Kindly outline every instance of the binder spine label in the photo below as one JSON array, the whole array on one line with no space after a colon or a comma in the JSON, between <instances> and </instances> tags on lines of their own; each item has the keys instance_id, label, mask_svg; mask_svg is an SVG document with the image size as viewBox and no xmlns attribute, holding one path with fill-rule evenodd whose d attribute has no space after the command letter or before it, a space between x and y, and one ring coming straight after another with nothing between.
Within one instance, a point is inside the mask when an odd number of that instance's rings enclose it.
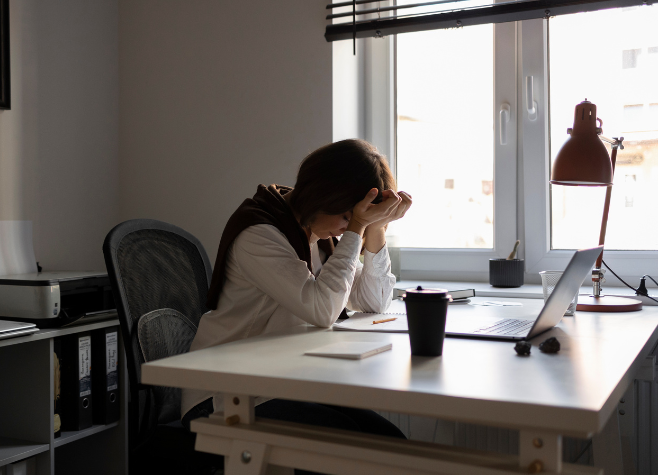
<instances>
[{"instance_id":1,"label":"binder spine label","mask_svg":"<svg viewBox=\"0 0 658 475\"><path fill-rule=\"evenodd\" d=\"M117 341L118 337L118 332L111 332L106 334L106 377L107 391L117 390L118 386L118 345Z\"/></svg>"},{"instance_id":2,"label":"binder spine label","mask_svg":"<svg viewBox=\"0 0 658 475\"><path fill-rule=\"evenodd\" d=\"M79 385L80 397L91 395L91 337L88 336L78 338L79 356Z\"/></svg>"}]
</instances>

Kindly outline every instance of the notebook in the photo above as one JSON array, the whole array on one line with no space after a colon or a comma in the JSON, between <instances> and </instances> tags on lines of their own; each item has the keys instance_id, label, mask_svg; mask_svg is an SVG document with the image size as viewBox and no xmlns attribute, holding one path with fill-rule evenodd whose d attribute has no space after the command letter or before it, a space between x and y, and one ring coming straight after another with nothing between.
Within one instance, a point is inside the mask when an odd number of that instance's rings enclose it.
<instances>
[{"instance_id":1,"label":"notebook","mask_svg":"<svg viewBox=\"0 0 658 475\"><path fill-rule=\"evenodd\" d=\"M391 350L393 344L378 342L354 342L338 342L327 345L305 352L304 355L358 360L366 358L385 351Z\"/></svg>"}]
</instances>

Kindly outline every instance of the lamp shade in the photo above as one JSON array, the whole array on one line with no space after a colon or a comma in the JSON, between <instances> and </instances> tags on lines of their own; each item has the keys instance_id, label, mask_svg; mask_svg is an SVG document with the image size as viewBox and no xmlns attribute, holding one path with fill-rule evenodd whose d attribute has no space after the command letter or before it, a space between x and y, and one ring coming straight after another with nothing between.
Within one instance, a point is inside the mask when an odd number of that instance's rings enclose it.
<instances>
[{"instance_id":1,"label":"lamp shade","mask_svg":"<svg viewBox=\"0 0 658 475\"><path fill-rule=\"evenodd\" d=\"M554 162L552 170L551 184L576 186L612 186L613 172L611 160L606 148L598 136L601 130L596 128L596 105L586 100L575 106L574 127L567 132L571 134L558 153Z\"/></svg>"}]
</instances>

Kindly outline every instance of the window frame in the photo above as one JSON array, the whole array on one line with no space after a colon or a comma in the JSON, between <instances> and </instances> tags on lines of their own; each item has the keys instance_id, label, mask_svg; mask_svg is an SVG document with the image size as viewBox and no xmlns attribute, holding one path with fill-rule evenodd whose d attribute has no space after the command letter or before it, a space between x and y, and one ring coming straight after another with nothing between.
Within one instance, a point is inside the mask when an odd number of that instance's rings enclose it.
<instances>
[{"instance_id":1,"label":"window frame","mask_svg":"<svg viewBox=\"0 0 658 475\"><path fill-rule=\"evenodd\" d=\"M550 184L549 85L548 27L546 20L527 20L520 23L520 77L525 80L519 82L523 87L521 110L521 151L519 159L523 170L520 183L525 211L519 218L526 243L525 251L526 269L526 282L540 283L538 272L545 270L560 270L566 267L575 250L559 250L551 249L551 207ZM631 285L639 286L639 278L658 265L658 251L636 251L604 250L604 259L619 276ZM533 76L533 94L538 103L538 118L533 121L529 120L525 77ZM606 279L608 285L617 286L624 285L608 271ZM564 124L565 132L573 124ZM603 202L600 210L591 210L603 214ZM599 243L592 243L592 248Z\"/></svg>"},{"instance_id":2,"label":"window frame","mask_svg":"<svg viewBox=\"0 0 658 475\"><path fill-rule=\"evenodd\" d=\"M447 279L488 280L488 259L506 257L512 249L517 233L516 192L517 176L517 121L516 52L504 46L509 42L516 44L517 27L512 23L494 25L494 84L502 85L494 93L494 105L493 109L495 127L494 142L494 249L471 249L399 248L401 276L406 279ZM359 72L354 88L361 89L363 110L361 124L352 130L359 133L361 137L373 143L388 156L394 173L396 168L395 140L396 126L395 68L396 36L390 36L381 39L369 38L362 40L356 55L362 54L361 65L356 67ZM499 138L499 111L502 103L508 104L511 112L507 130L507 145L501 145ZM346 48L339 46L334 46L334 68L353 63L359 59L347 58ZM334 117L334 141L347 137L344 127L337 123ZM334 86L335 101L343 102L341 98L343 93ZM389 247L397 248L394 236L388 236Z\"/></svg>"},{"instance_id":3,"label":"window frame","mask_svg":"<svg viewBox=\"0 0 658 475\"><path fill-rule=\"evenodd\" d=\"M498 114L501 102L509 103L511 112L507 147L499 144L499 119L495 116L494 177L494 249L455 249L399 248L399 264L401 277L406 280L457 280L488 281L488 259L507 257L516 238L520 239L519 257L525 259L525 283L541 283L538 271L565 268L574 250L551 250L550 231L550 153L549 146L548 31L545 19L494 25L494 53L495 63L494 86L494 114ZM334 71L351 60L358 77L352 87L358 91L360 116L354 135L375 143L389 158L394 172L396 167L395 140L395 48L396 36L380 39L370 38L358 41L357 57L352 57L351 42L334 42ZM632 285L638 285L639 277L658 265L658 251L625 251L605 250L604 257L614 271ZM527 87L527 76L532 76L533 101L537 103L536 118L529 119ZM342 59L335 52L341 43L348 44L350 58L346 58L347 48L343 48ZM608 272L606 276L609 285L623 285ZM334 140L345 138L345 130L338 134L334 127ZM389 247L396 248L395 237L389 237ZM342 92L334 86L335 99Z\"/></svg>"}]
</instances>

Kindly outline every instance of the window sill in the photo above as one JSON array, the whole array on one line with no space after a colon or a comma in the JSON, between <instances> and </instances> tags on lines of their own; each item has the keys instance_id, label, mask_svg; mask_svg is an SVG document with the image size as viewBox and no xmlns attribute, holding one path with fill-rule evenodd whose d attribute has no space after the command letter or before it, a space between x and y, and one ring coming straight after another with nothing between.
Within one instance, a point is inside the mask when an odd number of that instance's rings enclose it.
<instances>
[{"instance_id":1,"label":"window sill","mask_svg":"<svg viewBox=\"0 0 658 475\"><path fill-rule=\"evenodd\" d=\"M542 285L532 284L526 284L517 288L500 288L494 287L484 282L444 281L418 280L401 280L396 283L395 287L396 291L394 295L396 298L401 290L418 287L419 285L428 288L446 288L450 290L469 289L474 289L477 297L486 297L521 298L543 299ZM638 298L630 288L622 287L604 286L604 290L607 295ZM587 281L587 285L583 285L580 290L579 295L591 295L591 285ZM645 305L657 306L658 303L647 299L641 299ZM658 297L656 289L649 290L651 296L658 299Z\"/></svg>"}]
</instances>

